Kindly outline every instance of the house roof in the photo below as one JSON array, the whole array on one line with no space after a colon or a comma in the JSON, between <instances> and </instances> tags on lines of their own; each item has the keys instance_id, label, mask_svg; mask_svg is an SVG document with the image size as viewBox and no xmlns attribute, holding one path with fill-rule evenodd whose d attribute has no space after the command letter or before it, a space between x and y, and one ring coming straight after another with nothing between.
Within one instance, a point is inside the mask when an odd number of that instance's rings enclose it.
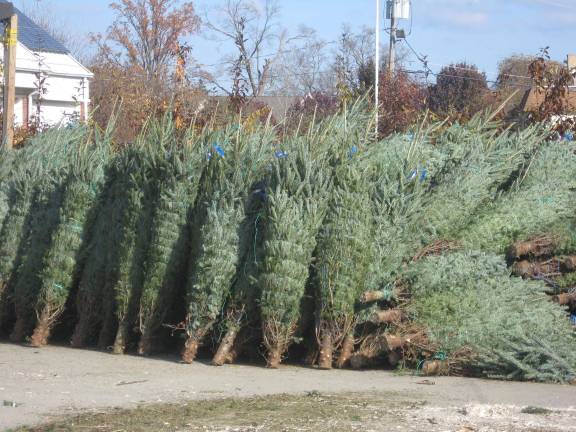
<instances>
[{"instance_id":1,"label":"house roof","mask_svg":"<svg viewBox=\"0 0 576 432\"><path fill-rule=\"evenodd\" d=\"M62 54L69 54L69 50L46 31L39 26L31 19L15 7L16 14L18 15L18 40L30 50L35 51ZM0 0L0 3L9 3L4 0Z\"/></svg>"},{"instance_id":2,"label":"house roof","mask_svg":"<svg viewBox=\"0 0 576 432\"><path fill-rule=\"evenodd\" d=\"M523 112L532 112L538 110L540 106L544 101L544 92L539 91L535 88L531 88L530 90L527 90L522 101L521 105ZM576 87L571 87L566 98L569 110L576 110Z\"/></svg>"}]
</instances>

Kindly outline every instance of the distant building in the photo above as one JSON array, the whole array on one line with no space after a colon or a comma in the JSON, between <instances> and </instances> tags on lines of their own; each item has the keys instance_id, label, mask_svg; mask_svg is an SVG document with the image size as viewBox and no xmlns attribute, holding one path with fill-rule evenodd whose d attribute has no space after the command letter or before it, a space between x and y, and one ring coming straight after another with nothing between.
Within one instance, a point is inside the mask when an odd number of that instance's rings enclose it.
<instances>
[{"instance_id":1,"label":"distant building","mask_svg":"<svg viewBox=\"0 0 576 432\"><path fill-rule=\"evenodd\" d=\"M41 123L54 126L68 123L72 120L86 120L90 97L90 80L94 75L72 56L68 49L42 29L21 11L17 10L19 25L16 64L16 88L15 121L16 125L27 125L39 110ZM41 80L44 84L39 88L45 88L45 93L41 96L39 104L38 91ZM0 48L0 59L3 59L3 50Z\"/></svg>"},{"instance_id":2,"label":"distant building","mask_svg":"<svg viewBox=\"0 0 576 432\"><path fill-rule=\"evenodd\" d=\"M525 92L521 105L521 107L524 112L533 112L539 109L544 100L544 93L533 87ZM576 80L569 89L566 99L568 110L567 114L576 113ZM576 54L570 54L567 58L567 63L569 70L576 71Z\"/></svg>"}]
</instances>

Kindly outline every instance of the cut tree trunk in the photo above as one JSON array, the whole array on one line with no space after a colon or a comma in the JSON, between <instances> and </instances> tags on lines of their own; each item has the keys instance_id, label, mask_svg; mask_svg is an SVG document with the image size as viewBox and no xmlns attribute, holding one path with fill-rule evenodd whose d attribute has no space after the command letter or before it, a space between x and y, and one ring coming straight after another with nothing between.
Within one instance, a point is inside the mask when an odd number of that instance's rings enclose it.
<instances>
[{"instance_id":1,"label":"cut tree trunk","mask_svg":"<svg viewBox=\"0 0 576 432\"><path fill-rule=\"evenodd\" d=\"M349 334L344 338L338 359L336 362L336 367L341 369L347 366L353 354L355 342L354 334Z\"/></svg>"},{"instance_id":2,"label":"cut tree trunk","mask_svg":"<svg viewBox=\"0 0 576 432\"><path fill-rule=\"evenodd\" d=\"M115 354L120 355L124 354L126 349L126 345L128 340L129 330L129 326L127 322L123 321L119 323L119 324L114 343L112 352Z\"/></svg>"},{"instance_id":3,"label":"cut tree trunk","mask_svg":"<svg viewBox=\"0 0 576 432\"><path fill-rule=\"evenodd\" d=\"M51 327L50 313L44 308L38 321L31 338L31 346L36 347L41 347L47 345L48 338L50 333Z\"/></svg>"},{"instance_id":4,"label":"cut tree trunk","mask_svg":"<svg viewBox=\"0 0 576 432\"><path fill-rule=\"evenodd\" d=\"M508 250L507 255L510 260L515 260L527 256L538 256L547 255L553 252L556 239L554 236L549 236L543 235L528 241L520 241L513 244Z\"/></svg>"},{"instance_id":5,"label":"cut tree trunk","mask_svg":"<svg viewBox=\"0 0 576 432\"><path fill-rule=\"evenodd\" d=\"M391 351L404 348L407 344L411 343L412 339L413 339L419 336L418 334L409 334L405 336L399 336L387 334L385 337L386 343L389 351Z\"/></svg>"},{"instance_id":6,"label":"cut tree trunk","mask_svg":"<svg viewBox=\"0 0 576 432\"><path fill-rule=\"evenodd\" d=\"M137 349L138 354L144 356L148 356L152 354L154 349L153 338L148 332L144 331L141 335L138 346L138 351Z\"/></svg>"},{"instance_id":7,"label":"cut tree trunk","mask_svg":"<svg viewBox=\"0 0 576 432\"><path fill-rule=\"evenodd\" d=\"M267 359L267 363L266 367L272 369L278 369L282 361L282 352L283 352L282 348L281 348L277 346L273 346L268 352Z\"/></svg>"},{"instance_id":8,"label":"cut tree trunk","mask_svg":"<svg viewBox=\"0 0 576 432\"><path fill-rule=\"evenodd\" d=\"M378 291L368 291L363 293L360 299L360 303L366 304L376 302L385 299L385 295L384 292Z\"/></svg>"},{"instance_id":9,"label":"cut tree trunk","mask_svg":"<svg viewBox=\"0 0 576 432\"><path fill-rule=\"evenodd\" d=\"M422 373L426 376L430 376L449 375L450 367L449 362L445 360L433 360L424 362L422 369Z\"/></svg>"},{"instance_id":10,"label":"cut tree trunk","mask_svg":"<svg viewBox=\"0 0 576 432\"><path fill-rule=\"evenodd\" d=\"M364 369L378 365L378 358L371 356L361 352L357 352L352 355L350 359L350 364L353 369L357 370Z\"/></svg>"},{"instance_id":11,"label":"cut tree trunk","mask_svg":"<svg viewBox=\"0 0 576 432\"><path fill-rule=\"evenodd\" d=\"M325 370L332 369L333 351L333 343L332 336L329 331L324 331L321 340L319 358L319 368Z\"/></svg>"},{"instance_id":12,"label":"cut tree trunk","mask_svg":"<svg viewBox=\"0 0 576 432\"><path fill-rule=\"evenodd\" d=\"M563 306L569 305L573 303L576 303L576 293L566 293L562 294L559 294L555 296L552 297L553 301Z\"/></svg>"},{"instance_id":13,"label":"cut tree trunk","mask_svg":"<svg viewBox=\"0 0 576 432\"><path fill-rule=\"evenodd\" d=\"M404 337L397 336L393 335L386 335L385 337L389 352L397 349L401 349L407 342L406 338Z\"/></svg>"},{"instance_id":14,"label":"cut tree trunk","mask_svg":"<svg viewBox=\"0 0 576 432\"><path fill-rule=\"evenodd\" d=\"M182 361L189 364L193 363L196 358L199 347L199 340L187 339L182 352Z\"/></svg>"},{"instance_id":15,"label":"cut tree trunk","mask_svg":"<svg viewBox=\"0 0 576 432\"><path fill-rule=\"evenodd\" d=\"M567 272L575 272L576 270L576 256L569 256L564 259L563 266L563 270Z\"/></svg>"},{"instance_id":16,"label":"cut tree trunk","mask_svg":"<svg viewBox=\"0 0 576 432\"><path fill-rule=\"evenodd\" d=\"M373 314L372 321L376 324L387 324L398 323L404 320L404 312L399 309L390 309L378 311Z\"/></svg>"},{"instance_id":17,"label":"cut tree trunk","mask_svg":"<svg viewBox=\"0 0 576 432\"><path fill-rule=\"evenodd\" d=\"M561 274L564 264L563 260L554 258L543 262L537 262L521 261L514 264L512 268L513 273L524 278L530 278L537 275L557 276Z\"/></svg>"},{"instance_id":18,"label":"cut tree trunk","mask_svg":"<svg viewBox=\"0 0 576 432\"><path fill-rule=\"evenodd\" d=\"M212 365L217 366L221 366L225 364L231 360L231 353L233 358L234 356L232 352L233 351L234 343L238 334L238 328L234 326L229 328L226 334L222 340L216 353L212 361Z\"/></svg>"}]
</instances>

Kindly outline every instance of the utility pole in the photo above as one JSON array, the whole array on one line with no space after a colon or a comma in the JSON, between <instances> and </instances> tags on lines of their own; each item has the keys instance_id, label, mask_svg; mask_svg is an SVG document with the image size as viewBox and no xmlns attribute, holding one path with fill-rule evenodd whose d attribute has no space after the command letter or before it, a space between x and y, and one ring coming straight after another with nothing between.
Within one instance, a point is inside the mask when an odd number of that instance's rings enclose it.
<instances>
[{"instance_id":1,"label":"utility pole","mask_svg":"<svg viewBox=\"0 0 576 432\"><path fill-rule=\"evenodd\" d=\"M388 74L391 75L395 72L396 40L397 23L396 18L396 8L397 0L391 0L390 11L390 18L391 22L390 31L389 56L388 69Z\"/></svg>"},{"instance_id":2,"label":"utility pole","mask_svg":"<svg viewBox=\"0 0 576 432\"><path fill-rule=\"evenodd\" d=\"M15 94L16 62L16 52L18 37L18 17L11 3L0 4L0 19L5 25L4 48L4 53L3 57L4 61L3 70L4 79L3 94L3 116L2 145L9 150L13 147L14 131L14 116Z\"/></svg>"},{"instance_id":3,"label":"utility pole","mask_svg":"<svg viewBox=\"0 0 576 432\"><path fill-rule=\"evenodd\" d=\"M379 85L380 63L380 0L376 0L376 15L375 38L375 44L376 42L375 51L375 115L375 132L376 140L378 139L379 127Z\"/></svg>"}]
</instances>

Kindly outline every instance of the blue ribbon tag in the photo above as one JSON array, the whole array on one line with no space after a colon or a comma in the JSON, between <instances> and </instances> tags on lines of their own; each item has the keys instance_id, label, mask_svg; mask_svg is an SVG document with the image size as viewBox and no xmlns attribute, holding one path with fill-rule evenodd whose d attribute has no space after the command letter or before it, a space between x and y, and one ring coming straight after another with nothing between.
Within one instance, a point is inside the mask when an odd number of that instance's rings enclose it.
<instances>
[{"instance_id":1,"label":"blue ribbon tag","mask_svg":"<svg viewBox=\"0 0 576 432\"><path fill-rule=\"evenodd\" d=\"M213 147L216 152L217 153L223 158L225 157L225 153L224 149L220 146L218 145L214 145Z\"/></svg>"}]
</instances>

